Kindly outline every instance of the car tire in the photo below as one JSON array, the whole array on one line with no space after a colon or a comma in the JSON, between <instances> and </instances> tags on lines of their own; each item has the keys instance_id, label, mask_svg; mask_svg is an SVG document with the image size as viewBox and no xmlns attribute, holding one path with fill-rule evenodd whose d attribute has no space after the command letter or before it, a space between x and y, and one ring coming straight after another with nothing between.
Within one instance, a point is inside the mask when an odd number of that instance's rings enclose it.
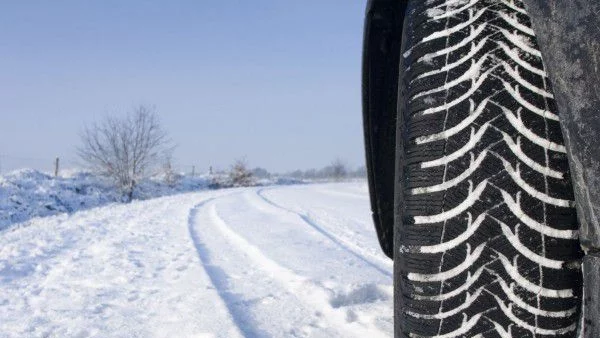
<instances>
[{"instance_id":1,"label":"car tire","mask_svg":"<svg viewBox=\"0 0 600 338\"><path fill-rule=\"evenodd\" d=\"M578 239L578 225L566 151L561 131L559 114L529 18L521 0L410 0L405 17L401 52L396 141L397 156L394 235L395 333L400 337L575 337L581 304L581 251Z\"/></svg>"}]
</instances>

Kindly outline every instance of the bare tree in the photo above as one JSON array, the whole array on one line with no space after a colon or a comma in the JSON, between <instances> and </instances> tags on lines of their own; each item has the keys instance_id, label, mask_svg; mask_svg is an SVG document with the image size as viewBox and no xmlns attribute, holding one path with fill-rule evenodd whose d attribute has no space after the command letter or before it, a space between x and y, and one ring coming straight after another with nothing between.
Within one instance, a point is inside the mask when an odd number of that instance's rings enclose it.
<instances>
[{"instance_id":1,"label":"bare tree","mask_svg":"<svg viewBox=\"0 0 600 338\"><path fill-rule=\"evenodd\" d=\"M179 174L174 170L172 162L172 155L170 154L166 154L164 159L163 162L162 173L164 176L164 181L168 186L172 188L175 187L181 178Z\"/></svg>"},{"instance_id":2,"label":"bare tree","mask_svg":"<svg viewBox=\"0 0 600 338\"><path fill-rule=\"evenodd\" d=\"M243 159L239 159L234 162L231 168L230 175L230 179L233 185L237 187L243 187L252 186L254 183L253 174L248 168L246 161Z\"/></svg>"},{"instance_id":3,"label":"bare tree","mask_svg":"<svg viewBox=\"0 0 600 338\"><path fill-rule=\"evenodd\" d=\"M341 180L347 177L348 173L347 165L346 165L344 161L340 159L335 159L330 166L331 170L331 176L336 180Z\"/></svg>"},{"instance_id":4,"label":"bare tree","mask_svg":"<svg viewBox=\"0 0 600 338\"><path fill-rule=\"evenodd\" d=\"M82 146L77 150L80 158L94 170L113 179L128 201L132 200L134 190L138 181L148 175L150 171L160 164L161 160L172 153L173 148L167 135L160 125L158 117L154 109L146 106L139 106L124 118L108 117L98 123L84 129L81 135Z\"/></svg>"}]
</instances>

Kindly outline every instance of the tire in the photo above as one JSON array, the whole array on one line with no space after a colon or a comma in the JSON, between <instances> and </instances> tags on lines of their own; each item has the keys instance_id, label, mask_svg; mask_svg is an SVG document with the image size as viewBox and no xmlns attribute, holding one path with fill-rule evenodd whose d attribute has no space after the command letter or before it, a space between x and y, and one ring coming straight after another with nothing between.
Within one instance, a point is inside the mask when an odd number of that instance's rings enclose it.
<instances>
[{"instance_id":1,"label":"tire","mask_svg":"<svg viewBox=\"0 0 600 338\"><path fill-rule=\"evenodd\" d=\"M397 158L396 218L394 233L395 333L399 337L576 337L581 300L581 252L568 163L555 102L533 31L522 0L411 0L408 6L403 35L399 90Z\"/></svg>"}]
</instances>

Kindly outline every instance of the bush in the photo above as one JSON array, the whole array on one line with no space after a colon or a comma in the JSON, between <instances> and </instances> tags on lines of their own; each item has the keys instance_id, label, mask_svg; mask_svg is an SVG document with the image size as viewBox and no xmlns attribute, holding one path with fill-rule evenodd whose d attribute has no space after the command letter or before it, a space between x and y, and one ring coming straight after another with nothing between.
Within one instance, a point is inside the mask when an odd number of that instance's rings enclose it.
<instances>
[{"instance_id":1,"label":"bush","mask_svg":"<svg viewBox=\"0 0 600 338\"><path fill-rule=\"evenodd\" d=\"M255 185L254 178L253 174L248 168L247 164L245 160L236 160L232 166L229 175L233 187L246 187Z\"/></svg>"},{"instance_id":2,"label":"bush","mask_svg":"<svg viewBox=\"0 0 600 338\"><path fill-rule=\"evenodd\" d=\"M81 135L82 146L78 150L79 157L93 170L113 179L115 183L127 200L131 202L136 184L142 179L149 176L151 170L159 165L165 156L169 156L173 149L165 131L161 127L157 114L153 109L144 106L140 106L123 118L108 117L99 123L85 128Z\"/></svg>"}]
</instances>

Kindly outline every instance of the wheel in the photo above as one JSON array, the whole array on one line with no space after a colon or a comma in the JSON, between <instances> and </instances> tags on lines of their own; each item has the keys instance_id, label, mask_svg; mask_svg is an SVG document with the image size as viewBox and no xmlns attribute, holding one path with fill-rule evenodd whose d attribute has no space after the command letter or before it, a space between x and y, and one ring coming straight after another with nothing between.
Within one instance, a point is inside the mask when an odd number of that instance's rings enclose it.
<instances>
[{"instance_id":1,"label":"wheel","mask_svg":"<svg viewBox=\"0 0 600 338\"><path fill-rule=\"evenodd\" d=\"M400 72L397 137L397 180L394 237L394 265L396 337L576 337L581 298L581 252L568 163L556 106L533 30L521 0L410 0L405 20Z\"/></svg>"}]
</instances>

